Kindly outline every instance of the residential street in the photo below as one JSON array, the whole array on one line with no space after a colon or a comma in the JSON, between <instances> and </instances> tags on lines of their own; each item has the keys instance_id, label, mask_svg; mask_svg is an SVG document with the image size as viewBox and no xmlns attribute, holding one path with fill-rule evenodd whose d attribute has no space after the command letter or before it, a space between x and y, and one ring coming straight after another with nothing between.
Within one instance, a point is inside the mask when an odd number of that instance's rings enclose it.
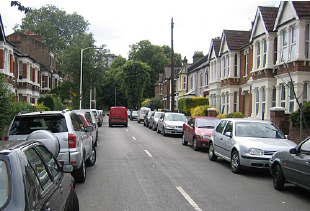
<instances>
[{"instance_id":1,"label":"residential street","mask_svg":"<svg viewBox=\"0 0 310 211\"><path fill-rule=\"evenodd\" d=\"M129 121L127 128L122 126L108 127L108 117L105 116L102 128L100 127L97 151L97 163L92 167L87 168L87 178L84 184L76 184L80 205L80 210L94 211L103 210L111 211L147 210L220 210L225 211L236 210L240 211L247 210L257 210L262 211L283 210L309 210L310 204L309 191L287 184L283 191L275 191L272 185L272 178L268 172L246 172L240 175L232 173L228 162L220 159L216 162L210 162L206 151L195 152L190 146L182 146L180 136L169 136L165 137L153 131L134 121Z\"/></svg>"}]
</instances>

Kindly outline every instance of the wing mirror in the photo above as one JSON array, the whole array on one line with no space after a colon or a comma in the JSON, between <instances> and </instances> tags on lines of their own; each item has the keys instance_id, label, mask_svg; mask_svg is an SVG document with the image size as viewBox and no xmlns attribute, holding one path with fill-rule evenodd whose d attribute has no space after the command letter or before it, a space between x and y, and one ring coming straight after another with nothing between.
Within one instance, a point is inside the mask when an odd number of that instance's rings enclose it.
<instances>
[{"instance_id":1,"label":"wing mirror","mask_svg":"<svg viewBox=\"0 0 310 211\"><path fill-rule=\"evenodd\" d=\"M227 132L226 131L225 136L227 136L231 138L232 137L232 133L231 132Z\"/></svg>"}]
</instances>

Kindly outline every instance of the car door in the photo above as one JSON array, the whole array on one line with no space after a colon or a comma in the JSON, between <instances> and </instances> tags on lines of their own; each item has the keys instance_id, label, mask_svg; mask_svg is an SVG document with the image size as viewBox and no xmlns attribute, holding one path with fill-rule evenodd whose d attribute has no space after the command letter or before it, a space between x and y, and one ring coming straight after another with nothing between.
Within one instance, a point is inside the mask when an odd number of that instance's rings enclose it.
<instances>
[{"instance_id":1,"label":"car door","mask_svg":"<svg viewBox=\"0 0 310 211\"><path fill-rule=\"evenodd\" d=\"M34 147L28 147L24 152L24 154L32 168L36 176L35 177L37 181L39 188L39 192L41 193L37 196L38 198L38 202L36 205L36 210L61 210L62 204L63 203L62 198L61 191L57 186L52 180L50 173L45 164L45 162Z\"/></svg>"},{"instance_id":2,"label":"car door","mask_svg":"<svg viewBox=\"0 0 310 211\"><path fill-rule=\"evenodd\" d=\"M224 154L223 151L223 132L227 122L227 120L222 120L217 126L214 131L213 130L212 136L214 147L214 151L222 155Z\"/></svg>"},{"instance_id":3,"label":"car door","mask_svg":"<svg viewBox=\"0 0 310 211\"><path fill-rule=\"evenodd\" d=\"M166 114L162 114L158 120L158 130L161 131L162 131L163 123L165 115Z\"/></svg>"},{"instance_id":4,"label":"car door","mask_svg":"<svg viewBox=\"0 0 310 211\"><path fill-rule=\"evenodd\" d=\"M224 156L228 159L230 159L230 154L232 147L234 143L232 138L233 132L233 123L232 121L228 121L225 127L222 137L221 141L222 151L223 156Z\"/></svg>"},{"instance_id":5,"label":"car door","mask_svg":"<svg viewBox=\"0 0 310 211\"><path fill-rule=\"evenodd\" d=\"M187 125L186 140L191 143L193 143L193 137L195 134L195 128L196 118L192 118L188 121Z\"/></svg>"},{"instance_id":6,"label":"car door","mask_svg":"<svg viewBox=\"0 0 310 211\"><path fill-rule=\"evenodd\" d=\"M296 154L292 154L289 157L287 164L286 163L287 174L286 178L291 181L306 187L310 189L310 139L309 139L301 145L300 148Z\"/></svg>"},{"instance_id":7,"label":"car door","mask_svg":"<svg viewBox=\"0 0 310 211\"><path fill-rule=\"evenodd\" d=\"M56 188L60 190L60 192L62 200L61 210L65 210L66 203L65 205L65 203L69 197L70 193L70 183L65 178L65 173L62 172L59 165L57 161L52 155L45 147L41 145L37 145L36 148L37 150L45 160L46 166L52 177L54 185L55 183ZM58 192L57 190L54 194L55 194L59 193ZM61 201L57 202L60 203L60 202Z\"/></svg>"}]
</instances>

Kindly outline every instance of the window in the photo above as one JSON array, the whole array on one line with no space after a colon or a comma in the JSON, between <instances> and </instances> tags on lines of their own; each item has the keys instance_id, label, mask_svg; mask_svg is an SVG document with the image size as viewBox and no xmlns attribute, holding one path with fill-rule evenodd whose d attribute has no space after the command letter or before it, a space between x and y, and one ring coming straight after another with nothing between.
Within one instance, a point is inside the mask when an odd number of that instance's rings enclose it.
<instances>
[{"instance_id":1,"label":"window","mask_svg":"<svg viewBox=\"0 0 310 211\"><path fill-rule=\"evenodd\" d=\"M183 77L183 90L186 90L186 77Z\"/></svg>"},{"instance_id":2,"label":"window","mask_svg":"<svg viewBox=\"0 0 310 211\"><path fill-rule=\"evenodd\" d=\"M274 42L274 53L273 64L275 65L277 61L277 43L278 45L277 41L277 37L275 37Z\"/></svg>"},{"instance_id":3,"label":"window","mask_svg":"<svg viewBox=\"0 0 310 211\"><path fill-rule=\"evenodd\" d=\"M255 103L256 107L256 116L258 114L259 110L259 91L260 90L256 89L256 99Z\"/></svg>"},{"instance_id":4,"label":"window","mask_svg":"<svg viewBox=\"0 0 310 211\"><path fill-rule=\"evenodd\" d=\"M205 86L208 86L209 76L209 69L206 69L205 74Z\"/></svg>"},{"instance_id":5,"label":"window","mask_svg":"<svg viewBox=\"0 0 310 211\"><path fill-rule=\"evenodd\" d=\"M246 64L245 71L245 76L248 76L248 51L245 55L245 64L246 62L245 66Z\"/></svg>"},{"instance_id":6,"label":"window","mask_svg":"<svg viewBox=\"0 0 310 211\"><path fill-rule=\"evenodd\" d=\"M276 107L276 89L277 88L273 87L272 94L272 107Z\"/></svg>"},{"instance_id":7,"label":"window","mask_svg":"<svg viewBox=\"0 0 310 211\"><path fill-rule=\"evenodd\" d=\"M203 75L201 70L200 72L200 87L202 87L203 83L202 84L203 80Z\"/></svg>"},{"instance_id":8,"label":"window","mask_svg":"<svg viewBox=\"0 0 310 211\"><path fill-rule=\"evenodd\" d=\"M216 128L216 132L222 133L223 130L226 124L227 120L224 120L220 122Z\"/></svg>"},{"instance_id":9,"label":"window","mask_svg":"<svg viewBox=\"0 0 310 211\"><path fill-rule=\"evenodd\" d=\"M194 84L193 79L193 74L191 74L191 91L193 88L193 82Z\"/></svg>"},{"instance_id":10,"label":"window","mask_svg":"<svg viewBox=\"0 0 310 211\"><path fill-rule=\"evenodd\" d=\"M225 134L228 132L232 133L233 129L233 122L231 121L229 121L226 126L224 133Z\"/></svg>"},{"instance_id":11,"label":"window","mask_svg":"<svg viewBox=\"0 0 310 211\"><path fill-rule=\"evenodd\" d=\"M256 66L257 70L260 66L260 50L261 52L260 47L260 42L257 43L256 55L256 59L257 57L256 62L257 63Z\"/></svg>"},{"instance_id":12,"label":"window","mask_svg":"<svg viewBox=\"0 0 310 211\"><path fill-rule=\"evenodd\" d=\"M263 40L263 67L266 67L267 53L267 44L266 40Z\"/></svg>"},{"instance_id":13,"label":"window","mask_svg":"<svg viewBox=\"0 0 310 211\"><path fill-rule=\"evenodd\" d=\"M226 97L226 113L230 112L229 111L229 95L227 92Z\"/></svg>"},{"instance_id":14,"label":"window","mask_svg":"<svg viewBox=\"0 0 310 211\"><path fill-rule=\"evenodd\" d=\"M285 108L285 98L286 100L285 94L286 96L285 86L286 85L282 84L280 90L281 93L280 104L281 107Z\"/></svg>"},{"instance_id":15,"label":"window","mask_svg":"<svg viewBox=\"0 0 310 211\"><path fill-rule=\"evenodd\" d=\"M290 93L289 98L289 112L294 112L294 104L295 100L294 91L294 86L291 82L289 85L289 90L290 88L289 93Z\"/></svg>"},{"instance_id":16,"label":"window","mask_svg":"<svg viewBox=\"0 0 310 211\"><path fill-rule=\"evenodd\" d=\"M229 77L230 73L230 65L229 56L227 56L227 77Z\"/></svg>"},{"instance_id":17,"label":"window","mask_svg":"<svg viewBox=\"0 0 310 211\"><path fill-rule=\"evenodd\" d=\"M310 24L306 24L305 35L305 56L308 60L310 57L310 31L309 33L310 27L309 28Z\"/></svg>"},{"instance_id":18,"label":"window","mask_svg":"<svg viewBox=\"0 0 310 211\"><path fill-rule=\"evenodd\" d=\"M78 114L72 114L70 115L72 124L74 131L79 131L83 132L84 130L83 126L85 125L83 123L77 115Z\"/></svg>"},{"instance_id":19,"label":"window","mask_svg":"<svg viewBox=\"0 0 310 211\"><path fill-rule=\"evenodd\" d=\"M41 84L41 88L45 88L45 77L46 76L42 75Z\"/></svg>"},{"instance_id":20,"label":"window","mask_svg":"<svg viewBox=\"0 0 310 211\"><path fill-rule=\"evenodd\" d=\"M43 162L37 153L32 147L24 152L27 159L35 173L38 180L39 180L40 186L41 191L43 191L51 184L52 184L51 178L49 177L48 172Z\"/></svg>"},{"instance_id":21,"label":"window","mask_svg":"<svg viewBox=\"0 0 310 211\"><path fill-rule=\"evenodd\" d=\"M226 60L224 56L223 61L223 77L225 77L226 71Z\"/></svg>"},{"instance_id":22,"label":"window","mask_svg":"<svg viewBox=\"0 0 310 211\"><path fill-rule=\"evenodd\" d=\"M309 101L308 98L308 94L309 92L308 87L308 83L304 83L303 88L303 103L305 103Z\"/></svg>"},{"instance_id":23,"label":"window","mask_svg":"<svg viewBox=\"0 0 310 211\"><path fill-rule=\"evenodd\" d=\"M290 57L291 59L295 58L296 52L296 38L297 40L296 32L296 28L294 25L291 29L291 40L290 53Z\"/></svg>"},{"instance_id":24,"label":"window","mask_svg":"<svg viewBox=\"0 0 310 211\"><path fill-rule=\"evenodd\" d=\"M265 87L262 87L261 93L262 97L262 113L265 113L266 102L266 98Z\"/></svg>"},{"instance_id":25,"label":"window","mask_svg":"<svg viewBox=\"0 0 310 211\"><path fill-rule=\"evenodd\" d=\"M222 109L221 113L223 114L225 111L225 96L223 93L222 100Z\"/></svg>"},{"instance_id":26,"label":"window","mask_svg":"<svg viewBox=\"0 0 310 211\"><path fill-rule=\"evenodd\" d=\"M21 61L19 61L18 65L18 69L19 73L18 71L19 75L18 77L21 81L23 78L23 62Z\"/></svg>"},{"instance_id":27,"label":"window","mask_svg":"<svg viewBox=\"0 0 310 211\"><path fill-rule=\"evenodd\" d=\"M234 77L237 77L237 73L238 63L238 56L236 53L234 56Z\"/></svg>"},{"instance_id":28,"label":"window","mask_svg":"<svg viewBox=\"0 0 310 211\"><path fill-rule=\"evenodd\" d=\"M42 156L46 162L47 163L47 167L51 173L54 178L55 178L59 175L60 171L60 169L57 163L59 161L55 160L55 159L45 147L41 145L38 145L36 148L38 151Z\"/></svg>"},{"instance_id":29,"label":"window","mask_svg":"<svg viewBox=\"0 0 310 211\"><path fill-rule=\"evenodd\" d=\"M239 111L237 110L238 100L238 92L234 92L234 112L235 112Z\"/></svg>"},{"instance_id":30,"label":"window","mask_svg":"<svg viewBox=\"0 0 310 211\"><path fill-rule=\"evenodd\" d=\"M281 60L282 62L287 60L287 52L288 54L287 47L287 43L288 45L287 38L287 32L285 29L282 33L282 53Z\"/></svg>"}]
</instances>

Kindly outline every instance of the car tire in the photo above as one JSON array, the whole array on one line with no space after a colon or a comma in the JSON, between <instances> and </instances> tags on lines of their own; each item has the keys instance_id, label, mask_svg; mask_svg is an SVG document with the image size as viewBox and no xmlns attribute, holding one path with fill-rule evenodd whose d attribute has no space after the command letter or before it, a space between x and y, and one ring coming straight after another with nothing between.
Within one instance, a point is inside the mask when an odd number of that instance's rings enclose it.
<instances>
[{"instance_id":1,"label":"car tire","mask_svg":"<svg viewBox=\"0 0 310 211\"><path fill-rule=\"evenodd\" d=\"M71 191L70 200L68 204L67 210L70 211L79 211L79 202L77 194L75 188L71 188Z\"/></svg>"},{"instance_id":2,"label":"car tire","mask_svg":"<svg viewBox=\"0 0 310 211\"><path fill-rule=\"evenodd\" d=\"M152 126L152 130L155 131L156 130L155 125L153 122Z\"/></svg>"},{"instance_id":3,"label":"car tire","mask_svg":"<svg viewBox=\"0 0 310 211\"><path fill-rule=\"evenodd\" d=\"M274 189L278 190L282 190L284 188L285 180L281 166L278 163L273 169L273 183Z\"/></svg>"},{"instance_id":4,"label":"car tire","mask_svg":"<svg viewBox=\"0 0 310 211\"><path fill-rule=\"evenodd\" d=\"M157 133L160 133L159 127L157 125Z\"/></svg>"},{"instance_id":5,"label":"car tire","mask_svg":"<svg viewBox=\"0 0 310 211\"><path fill-rule=\"evenodd\" d=\"M96 162L96 149L94 145L92 147L92 151L91 155L86 161L86 165L89 166L93 166Z\"/></svg>"},{"instance_id":6,"label":"car tire","mask_svg":"<svg viewBox=\"0 0 310 211\"><path fill-rule=\"evenodd\" d=\"M185 146L189 144L187 143L189 142L185 141L185 136L183 132L182 139L182 145L184 145Z\"/></svg>"},{"instance_id":7,"label":"car tire","mask_svg":"<svg viewBox=\"0 0 310 211\"><path fill-rule=\"evenodd\" d=\"M239 154L237 150L234 150L231 155L231 169L233 173L237 174L241 173L241 169L240 160Z\"/></svg>"},{"instance_id":8,"label":"car tire","mask_svg":"<svg viewBox=\"0 0 310 211\"><path fill-rule=\"evenodd\" d=\"M84 183L86 179L86 167L84 159L82 159L82 163L79 169L74 170L73 172L73 176L76 182L80 183Z\"/></svg>"},{"instance_id":9,"label":"car tire","mask_svg":"<svg viewBox=\"0 0 310 211\"><path fill-rule=\"evenodd\" d=\"M164 136L168 135L165 133L165 128L163 126L162 131L162 135Z\"/></svg>"},{"instance_id":10,"label":"car tire","mask_svg":"<svg viewBox=\"0 0 310 211\"><path fill-rule=\"evenodd\" d=\"M123 125L126 127L128 127L128 122L127 122Z\"/></svg>"},{"instance_id":11,"label":"car tire","mask_svg":"<svg viewBox=\"0 0 310 211\"><path fill-rule=\"evenodd\" d=\"M198 143L196 137L194 137L193 140L192 146L194 151L198 151Z\"/></svg>"},{"instance_id":12,"label":"car tire","mask_svg":"<svg viewBox=\"0 0 310 211\"><path fill-rule=\"evenodd\" d=\"M217 156L215 155L213 142L210 142L208 152L208 156L210 161L216 161L217 160Z\"/></svg>"}]
</instances>

